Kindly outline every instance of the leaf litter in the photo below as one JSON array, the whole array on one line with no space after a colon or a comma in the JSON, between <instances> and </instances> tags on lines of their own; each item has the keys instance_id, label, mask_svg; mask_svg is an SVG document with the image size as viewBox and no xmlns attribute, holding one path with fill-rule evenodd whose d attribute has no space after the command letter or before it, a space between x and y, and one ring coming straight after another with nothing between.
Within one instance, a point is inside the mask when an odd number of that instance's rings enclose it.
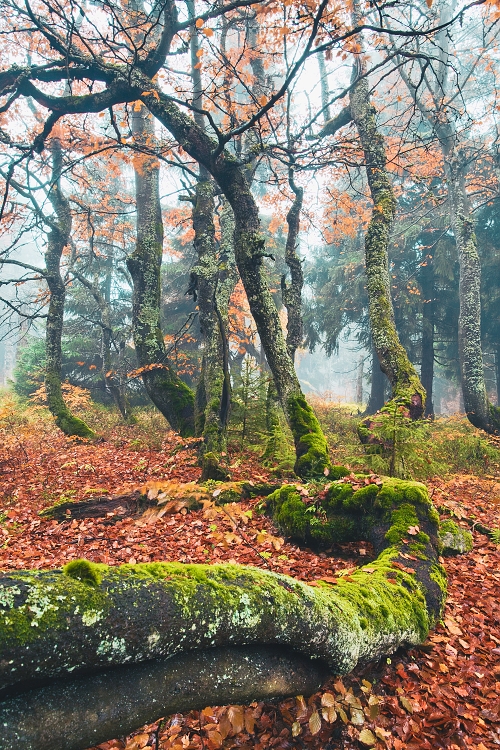
<instances>
[{"instance_id":1,"label":"leaf litter","mask_svg":"<svg viewBox=\"0 0 500 750\"><path fill-rule=\"evenodd\" d=\"M256 512L258 498L219 508L214 502L204 500L201 510L191 511L175 499L174 485L198 480L197 443L168 432L160 450L137 447L134 440L112 440L95 444L77 443L45 425L37 434L26 431L0 448L0 487L4 500L0 523L0 569L57 567L78 557L110 564L173 560L185 562L233 562L268 568L312 583L322 579L334 584L339 575L348 575L367 556L366 544L354 543L334 550L331 555L300 548L283 539L270 520ZM167 717L137 730L130 736L100 744L97 750L162 750L308 748L317 750L373 748L395 750L487 750L500 746L500 548L473 528L475 547L469 555L446 559L450 593L443 619L421 648L398 652L382 662L370 664L341 679L333 677L319 692L307 699L302 696L272 703L259 701L247 706L213 707ZM466 528L465 518L497 529L500 499L498 478L459 475L428 482L436 508ZM150 519L110 513L103 517L59 521L41 519L37 512L57 501L87 499L94 495L117 495L136 491L146 486L160 489L169 482L167 510ZM255 457L233 455L231 479L269 478Z\"/></svg>"}]
</instances>

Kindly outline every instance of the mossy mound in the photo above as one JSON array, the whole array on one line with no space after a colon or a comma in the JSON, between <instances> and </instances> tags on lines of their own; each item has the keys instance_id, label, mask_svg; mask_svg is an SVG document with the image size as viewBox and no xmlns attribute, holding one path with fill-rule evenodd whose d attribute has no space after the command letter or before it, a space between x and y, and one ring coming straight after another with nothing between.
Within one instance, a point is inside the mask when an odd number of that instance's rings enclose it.
<instances>
[{"instance_id":1,"label":"mossy mound","mask_svg":"<svg viewBox=\"0 0 500 750\"><path fill-rule=\"evenodd\" d=\"M378 566L382 560L390 559L393 567L416 575L425 592L428 609L433 612L441 611L446 595L446 574L438 560L440 546L438 537L439 517L431 501L426 487L420 483L387 478L367 478L361 475L353 480L341 479L332 483L314 498L304 496L296 485L283 486L268 497L266 502L268 511L284 534L316 549L328 549L337 543L365 540L371 543L378 557L374 564Z\"/></svg>"},{"instance_id":2,"label":"mossy mound","mask_svg":"<svg viewBox=\"0 0 500 750\"><path fill-rule=\"evenodd\" d=\"M343 479L334 482L316 499L304 498L295 485L285 485L267 497L267 508L284 534L304 543L321 548L329 548L335 543L367 539L374 535L373 529L381 524L388 525L385 538L390 545L398 545L406 534L408 528L419 527L423 519L432 526L433 540L436 544L439 518L429 498L426 487L420 483L384 478L359 487ZM412 535L412 544L426 544L430 541L429 534L419 531ZM366 479L360 475L360 482ZM377 546L381 547L380 540Z\"/></svg>"}]
</instances>

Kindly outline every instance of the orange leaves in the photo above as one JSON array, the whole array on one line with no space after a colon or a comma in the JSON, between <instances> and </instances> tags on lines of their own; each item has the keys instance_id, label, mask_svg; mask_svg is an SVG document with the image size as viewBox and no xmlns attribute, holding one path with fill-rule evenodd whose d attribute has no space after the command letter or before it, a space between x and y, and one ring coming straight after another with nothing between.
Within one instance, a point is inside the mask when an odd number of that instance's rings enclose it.
<instances>
[{"instance_id":1,"label":"orange leaves","mask_svg":"<svg viewBox=\"0 0 500 750\"><path fill-rule=\"evenodd\" d=\"M166 369L165 365L157 363L154 363L138 368L126 374L128 378L135 378L142 375L143 373L148 372L155 370Z\"/></svg>"},{"instance_id":2,"label":"orange leaves","mask_svg":"<svg viewBox=\"0 0 500 750\"><path fill-rule=\"evenodd\" d=\"M196 21L195 25L197 29L201 29L202 28L204 24L204 20L200 18L199 17Z\"/></svg>"}]
</instances>

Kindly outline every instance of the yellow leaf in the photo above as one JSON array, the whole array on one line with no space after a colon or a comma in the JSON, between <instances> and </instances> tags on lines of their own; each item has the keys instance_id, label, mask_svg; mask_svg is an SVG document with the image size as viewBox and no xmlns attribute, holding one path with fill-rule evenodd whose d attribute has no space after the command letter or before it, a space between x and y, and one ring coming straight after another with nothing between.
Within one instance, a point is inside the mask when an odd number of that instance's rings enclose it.
<instances>
[{"instance_id":1,"label":"yellow leaf","mask_svg":"<svg viewBox=\"0 0 500 750\"><path fill-rule=\"evenodd\" d=\"M402 706L411 714L413 714L414 710L414 709L413 705L409 699L404 696L400 696L399 699Z\"/></svg>"},{"instance_id":2,"label":"yellow leaf","mask_svg":"<svg viewBox=\"0 0 500 750\"><path fill-rule=\"evenodd\" d=\"M360 733L358 738L361 743L369 747L373 747L376 743L376 738L372 732L368 729L363 729Z\"/></svg>"},{"instance_id":3,"label":"yellow leaf","mask_svg":"<svg viewBox=\"0 0 500 750\"><path fill-rule=\"evenodd\" d=\"M329 706L322 708L322 713L323 719L329 723L334 723L337 719L337 713L334 707L332 706Z\"/></svg>"},{"instance_id":4,"label":"yellow leaf","mask_svg":"<svg viewBox=\"0 0 500 750\"><path fill-rule=\"evenodd\" d=\"M203 32L207 38L213 36L214 32L213 29L209 28L207 28L203 30Z\"/></svg>"},{"instance_id":5,"label":"yellow leaf","mask_svg":"<svg viewBox=\"0 0 500 750\"><path fill-rule=\"evenodd\" d=\"M196 21L196 28L200 29L204 24L204 20L200 18L199 17Z\"/></svg>"},{"instance_id":6,"label":"yellow leaf","mask_svg":"<svg viewBox=\"0 0 500 750\"><path fill-rule=\"evenodd\" d=\"M309 720L309 727L312 735L316 734L320 731L321 727L321 719L317 711L313 711Z\"/></svg>"},{"instance_id":7,"label":"yellow leaf","mask_svg":"<svg viewBox=\"0 0 500 750\"><path fill-rule=\"evenodd\" d=\"M292 725L291 730L292 734L292 738L298 736L301 732L301 726L299 722L295 720Z\"/></svg>"},{"instance_id":8,"label":"yellow leaf","mask_svg":"<svg viewBox=\"0 0 500 750\"><path fill-rule=\"evenodd\" d=\"M204 54L204 50L202 49L198 49L196 53L196 57L200 57Z\"/></svg>"},{"instance_id":9,"label":"yellow leaf","mask_svg":"<svg viewBox=\"0 0 500 750\"><path fill-rule=\"evenodd\" d=\"M234 706L230 705L228 709L228 717L233 729L234 733L238 734L242 732L245 724L244 710L243 710L242 706Z\"/></svg>"},{"instance_id":10,"label":"yellow leaf","mask_svg":"<svg viewBox=\"0 0 500 750\"><path fill-rule=\"evenodd\" d=\"M331 707L335 706L335 698L333 694L329 692L326 692L322 695L321 700L321 705L325 707Z\"/></svg>"}]
</instances>

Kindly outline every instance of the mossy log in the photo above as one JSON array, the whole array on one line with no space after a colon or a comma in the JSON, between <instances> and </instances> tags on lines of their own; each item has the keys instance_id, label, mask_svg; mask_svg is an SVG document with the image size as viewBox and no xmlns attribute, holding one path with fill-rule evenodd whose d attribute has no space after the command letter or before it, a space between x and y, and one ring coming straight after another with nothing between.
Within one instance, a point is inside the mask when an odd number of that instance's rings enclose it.
<instances>
[{"instance_id":1,"label":"mossy log","mask_svg":"<svg viewBox=\"0 0 500 750\"><path fill-rule=\"evenodd\" d=\"M292 578L255 568L226 564L209 566L174 563L152 563L111 567L82 560L70 562L61 570L8 572L0 580L0 722L3 726L3 748L80 748L130 730L130 722L149 722L173 710L187 710L208 701L235 702L244 699L296 693L303 688L309 660L314 660L308 689L314 689L325 669L334 674L348 673L357 665L390 654L401 645L419 645L443 611L447 579L439 562L438 517L422 484L390 480L358 488L344 478L332 483L322 495L323 508L331 508L330 525L335 513L346 538L369 537L379 557L350 575L307 584ZM310 530L315 526L297 488L292 485L277 490L267 501L279 524L295 537L308 534L300 518L304 508ZM264 675L275 670L262 648L285 649L295 677L278 679L278 687ZM225 682L224 654L219 663L215 649L249 646L249 661L234 651L231 664L241 663L232 680ZM62 710L78 741L69 745L54 715L65 691L69 693ZM213 681L212 692L193 679L197 664L209 664ZM248 667L254 656L259 660L254 684L249 687ZM113 678L110 668L130 669L125 679ZM186 661L159 661L183 655Z\"/></svg>"}]
</instances>

